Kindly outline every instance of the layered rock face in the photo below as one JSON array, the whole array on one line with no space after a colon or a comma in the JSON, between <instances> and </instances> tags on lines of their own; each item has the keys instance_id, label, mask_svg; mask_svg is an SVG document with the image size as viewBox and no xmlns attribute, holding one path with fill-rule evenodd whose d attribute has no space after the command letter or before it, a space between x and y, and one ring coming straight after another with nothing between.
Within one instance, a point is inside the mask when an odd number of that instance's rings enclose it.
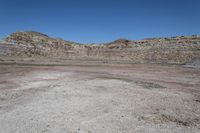
<instances>
[{"instance_id":1,"label":"layered rock face","mask_svg":"<svg viewBox=\"0 0 200 133\"><path fill-rule=\"evenodd\" d=\"M132 63L162 63L183 64L191 60L200 58L200 36L191 36L187 37L183 36L179 37L166 38L144 39L145 40L132 41L124 39L120 39L113 42L101 45L94 44L92 45L86 45L68 41L65 41L61 39L55 39L41 33L30 31L24 32L17 32L12 34L5 39L6 44L2 46L11 45L8 53L7 54L8 56L31 57L42 57L53 58L51 57L70 59L80 59L95 60L116 61L120 61ZM2 49L1 44L0 49Z\"/></svg>"}]
</instances>

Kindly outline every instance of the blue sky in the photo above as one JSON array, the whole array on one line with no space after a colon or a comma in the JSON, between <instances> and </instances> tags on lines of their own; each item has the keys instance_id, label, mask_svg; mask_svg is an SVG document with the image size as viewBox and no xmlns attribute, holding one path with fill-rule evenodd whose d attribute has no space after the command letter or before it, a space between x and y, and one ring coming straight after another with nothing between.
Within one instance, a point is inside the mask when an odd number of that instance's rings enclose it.
<instances>
[{"instance_id":1,"label":"blue sky","mask_svg":"<svg viewBox=\"0 0 200 133\"><path fill-rule=\"evenodd\" d=\"M108 42L120 38L125 38L134 40L152 37L164 37L180 35L187 35L200 34L200 0L0 0L0 38L5 37L11 33L17 31L31 30L41 32L53 37L57 37L82 43L95 43Z\"/></svg>"}]
</instances>

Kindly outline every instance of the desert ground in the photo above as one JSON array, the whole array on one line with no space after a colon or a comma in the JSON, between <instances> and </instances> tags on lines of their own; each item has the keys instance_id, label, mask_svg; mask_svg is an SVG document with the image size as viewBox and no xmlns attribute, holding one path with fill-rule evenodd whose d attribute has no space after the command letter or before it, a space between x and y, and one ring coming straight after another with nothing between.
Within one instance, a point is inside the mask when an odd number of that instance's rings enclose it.
<instances>
[{"instance_id":1,"label":"desert ground","mask_svg":"<svg viewBox=\"0 0 200 133\"><path fill-rule=\"evenodd\" d=\"M51 66L6 64L0 64L0 133L51 133L200 133L200 69L186 68L182 66L170 65L143 64L105 65L73 65Z\"/></svg>"}]
</instances>

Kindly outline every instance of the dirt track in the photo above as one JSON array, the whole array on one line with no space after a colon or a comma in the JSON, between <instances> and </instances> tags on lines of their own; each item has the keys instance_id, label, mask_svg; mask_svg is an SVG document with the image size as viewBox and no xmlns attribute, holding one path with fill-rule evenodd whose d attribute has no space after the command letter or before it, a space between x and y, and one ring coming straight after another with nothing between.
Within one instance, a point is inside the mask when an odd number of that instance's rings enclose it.
<instances>
[{"instance_id":1,"label":"dirt track","mask_svg":"<svg viewBox=\"0 0 200 133\"><path fill-rule=\"evenodd\" d=\"M42 132L63 133L128 133L138 132L141 133L145 132L152 133L179 133L198 133L200 130L200 69L185 68L178 66L139 65L135 65L113 66L46 66L30 66L0 65L0 133L38 133Z\"/></svg>"}]
</instances>

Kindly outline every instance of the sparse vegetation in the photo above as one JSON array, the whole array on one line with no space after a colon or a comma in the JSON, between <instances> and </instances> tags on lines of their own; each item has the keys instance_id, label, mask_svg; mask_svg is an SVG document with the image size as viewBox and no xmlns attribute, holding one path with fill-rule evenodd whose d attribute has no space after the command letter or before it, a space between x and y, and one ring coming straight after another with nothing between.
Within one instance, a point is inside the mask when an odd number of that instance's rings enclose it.
<instances>
[{"instance_id":1,"label":"sparse vegetation","mask_svg":"<svg viewBox=\"0 0 200 133\"><path fill-rule=\"evenodd\" d=\"M62 39L58 39L52 38L44 34L38 32L30 31L24 32L17 32L12 34L6 38L4 42L12 44L7 55L11 56L36 57L55 57L77 59L90 59L101 60L103 59L109 62L109 60L114 60L120 62L126 61L132 63L152 63L175 64L184 64L191 60L195 58L200 58L200 37L194 35L189 37L185 36L166 38L154 38L142 40L134 41L129 40L125 39L119 39L115 41L101 45L96 45L94 44L90 45L86 45L64 40Z\"/></svg>"}]
</instances>

